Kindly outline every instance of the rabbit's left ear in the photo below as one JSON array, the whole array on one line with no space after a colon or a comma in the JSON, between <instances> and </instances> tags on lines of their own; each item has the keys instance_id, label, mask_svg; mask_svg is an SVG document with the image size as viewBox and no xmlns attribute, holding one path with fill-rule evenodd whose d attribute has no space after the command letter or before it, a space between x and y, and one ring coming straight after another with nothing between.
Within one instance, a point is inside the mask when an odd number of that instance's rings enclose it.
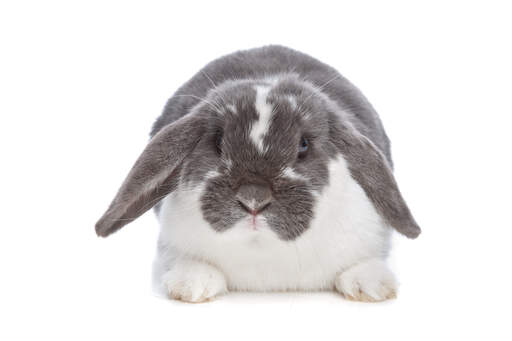
<instances>
[{"instance_id":1,"label":"rabbit's left ear","mask_svg":"<svg viewBox=\"0 0 512 341\"><path fill-rule=\"evenodd\" d=\"M174 190L178 184L181 165L186 156L191 152L199 141L203 132L204 122L200 113L190 113L165 127L153 137L135 163L108 209L96 224L96 232L99 236L106 237L132 221L154 206L168 194Z\"/></svg>"},{"instance_id":2,"label":"rabbit's left ear","mask_svg":"<svg viewBox=\"0 0 512 341\"><path fill-rule=\"evenodd\" d=\"M330 137L331 141L341 153L347 162L351 175L363 189L367 196L387 223L400 233L410 238L416 238L421 232L420 228L413 217L399 190L391 169L387 160L380 150L366 137L356 131L353 127L343 124L339 118L335 118L331 121L330 128Z\"/></svg>"}]
</instances>

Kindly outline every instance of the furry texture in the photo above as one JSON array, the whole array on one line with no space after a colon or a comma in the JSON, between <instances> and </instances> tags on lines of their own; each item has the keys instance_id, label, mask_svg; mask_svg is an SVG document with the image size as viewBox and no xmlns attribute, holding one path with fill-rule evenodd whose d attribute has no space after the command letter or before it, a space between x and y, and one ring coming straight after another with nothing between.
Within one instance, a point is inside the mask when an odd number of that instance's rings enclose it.
<instances>
[{"instance_id":1,"label":"furry texture","mask_svg":"<svg viewBox=\"0 0 512 341\"><path fill-rule=\"evenodd\" d=\"M198 200L204 190L201 186L190 188L180 187L164 200L160 217L162 228L159 243L160 247L155 265L155 281L167 287L164 275L175 272L175 265L190 259L196 259L216 266L225 276L230 290L268 291L301 290L333 290L336 276L361 261L375 258L382 259L386 256L389 248L389 238L390 230L386 228L372 204L368 200L363 191L351 177L345 161L341 158L330 162L329 169L333 182L319 198L314 209L316 213L309 229L294 241L283 242L266 224L262 217L256 230L251 227L250 216L232 228L220 234L213 230L203 218Z\"/></svg>"},{"instance_id":2,"label":"furry texture","mask_svg":"<svg viewBox=\"0 0 512 341\"><path fill-rule=\"evenodd\" d=\"M377 301L393 297L396 291L396 281L384 262L389 249L390 227L413 239L420 231L401 195L393 176L389 142L376 113L360 92L332 68L304 54L280 46L271 46L232 54L212 62L177 91L154 126L150 143L137 161L108 210L95 227L99 235L106 236L137 217L162 199L159 215L161 226L158 252L154 267L155 284L171 297L193 302L205 300L229 290L311 290L336 289L349 298L370 301Z\"/></svg>"}]
</instances>

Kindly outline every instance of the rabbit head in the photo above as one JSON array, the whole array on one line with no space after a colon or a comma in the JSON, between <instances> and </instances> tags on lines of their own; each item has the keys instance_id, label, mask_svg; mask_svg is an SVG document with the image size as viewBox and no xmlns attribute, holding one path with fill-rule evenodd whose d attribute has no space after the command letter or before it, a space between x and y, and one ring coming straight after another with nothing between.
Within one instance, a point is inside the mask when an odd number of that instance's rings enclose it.
<instances>
[{"instance_id":1,"label":"rabbit head","mask_svg":"<svg viewBox=\"0 0 512 341\"><path fill-rule=\"evenodd\" d=\"M200 204L202 217L214 231L221 233L232 228L240 221L262 220L281 240L293 240L307 230L315 212L315 202L330 183L328 166L331 160L342 157L346 160L351 175L359 184L384 220L399 232L414 239L420 231L398 189L389 162L373 142L357 130L350 115L312 84L294 75L284 75L274 79L227 81L216 87L184 116L162 128L150 141L136 162L107 211L95 226L98 235L107 236L130 222L155 205L168 194L181 188L201 188Z\"/></svg>"}]
</instances>

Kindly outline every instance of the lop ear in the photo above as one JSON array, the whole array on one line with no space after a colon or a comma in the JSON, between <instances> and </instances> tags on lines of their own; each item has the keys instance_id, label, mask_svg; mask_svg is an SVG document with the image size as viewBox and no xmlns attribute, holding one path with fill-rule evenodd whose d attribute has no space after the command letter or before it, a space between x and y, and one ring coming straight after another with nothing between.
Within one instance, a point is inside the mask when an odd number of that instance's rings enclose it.
<instances>
[{"instance_id":1,"label":"lop ear","mask_svg":"<svg viewBox=\"0 0 512 341\"><path fill-rule=\"evenodd\" d=\"M422 232L412 215L399 190L391 169L387 160L380 150L367 138L358 132L353 127L343 125L338 118L335 121L331 126L331 140L335 144L346 160L352 176L359 184L363 189L367 196L373 203L377 210L387 223L400 233L410 238L415 238Z\"/></svg>"},{"instance_id":2,"label":"lop ear","mask_svg":"<svg viewBox=\"0 0 512 341\"><path fill-rule=\"evenodd\" d=\"M95 225L96 233L104 238L137 218L156 204L164 197L175 189L179 180L179 173L183 160L194 148L201 138L204 125L200 114L189 114L165 127L153 137L135 163L108 209Z\"/></svg>"}]
</instances>

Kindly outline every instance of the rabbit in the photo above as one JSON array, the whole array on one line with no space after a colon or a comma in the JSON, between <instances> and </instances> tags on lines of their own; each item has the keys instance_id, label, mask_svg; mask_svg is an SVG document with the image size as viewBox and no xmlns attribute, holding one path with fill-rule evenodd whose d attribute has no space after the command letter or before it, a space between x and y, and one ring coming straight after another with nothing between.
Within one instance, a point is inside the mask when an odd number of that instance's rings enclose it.
<instances>
[{"instance_id":1,"label":"rabbit","mask_svg":"<svg viewBox=\"0 0 512 341\"><path fill-rule=\"evenodd\" d=\"M169 99L162 113L153 126L149 143L135 163L108 209L96 224L96 233L103 237L112 234L154 206L161 227L153 273L155 288L170 298L190 302L203 302L231 291L339 291L346 299L374 302L394 298L397 291L397 280L386 263L392 230L415 239L421 232L394 180L389 140L376 112L359 90L333 68L310 56L286 47L271 45L229 54L213 61L196 74Z\"/></svg>"}]
</instances>

